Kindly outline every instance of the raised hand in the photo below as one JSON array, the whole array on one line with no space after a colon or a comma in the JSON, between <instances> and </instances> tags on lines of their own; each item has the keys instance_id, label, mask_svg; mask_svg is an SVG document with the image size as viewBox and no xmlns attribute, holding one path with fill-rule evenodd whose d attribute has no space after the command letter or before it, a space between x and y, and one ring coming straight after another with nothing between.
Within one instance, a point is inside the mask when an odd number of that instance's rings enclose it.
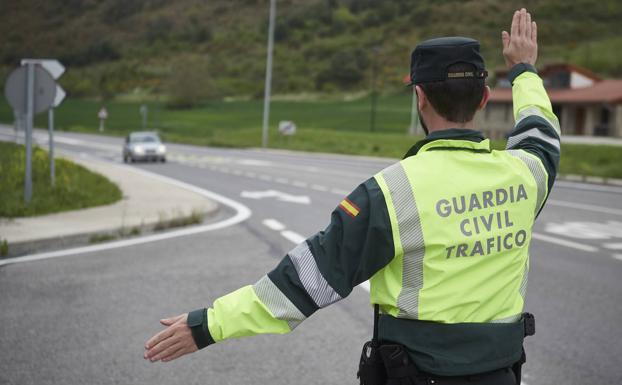
<instances>
[{"instance_id":1,"label":"raised hand","mask_svg":"<svg viewBox=\"0 0 622 385\"><path fill-rule=\"evenodd\" d=\"M502 31L503 54L506 64L510 68L516 64L521 63L526 63L534 65L537 59L537 26L536 22L531 20L531 16L524 7L523 9L514 12L510 34L506 31Z\"/></svg>"}]
</instances>

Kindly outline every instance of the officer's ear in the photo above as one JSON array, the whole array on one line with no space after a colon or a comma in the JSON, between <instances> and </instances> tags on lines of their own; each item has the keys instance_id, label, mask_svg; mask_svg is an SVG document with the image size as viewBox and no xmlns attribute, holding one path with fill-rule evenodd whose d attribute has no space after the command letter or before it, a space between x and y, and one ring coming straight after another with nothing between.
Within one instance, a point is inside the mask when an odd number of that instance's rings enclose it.
<instances>
[{"instance_id":1,"label":"officer's ear","mask_svg":"<svg viewBox=\"0 0 622 385\"><path fill-rule=\"evenodd\" d=\"M419 111L422 111L428 104L429 106L429 102L422 88L418 85L415 88L417 95L417 103Z\"/></svg>"},{"instance_id":2,"label":"officer's ear","mask_svg":"<svg viewBox=\"0 0 622 385\"><path fill-rule=\"evenodd\" d=\"M483 110L486 106L489 100L490 96L490 91L491 93L490 87L486 85L484 89L483 95L482 98L478 107L478 110Z\"/></svg>"}]
</instances>

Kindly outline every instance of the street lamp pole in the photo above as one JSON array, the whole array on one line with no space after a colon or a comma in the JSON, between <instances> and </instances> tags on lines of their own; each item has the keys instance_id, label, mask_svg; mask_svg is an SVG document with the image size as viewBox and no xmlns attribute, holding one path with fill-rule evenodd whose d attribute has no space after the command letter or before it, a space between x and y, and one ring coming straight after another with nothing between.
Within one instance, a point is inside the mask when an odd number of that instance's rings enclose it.
<instances>
[{"instance_id":1,"label":"street lamp pole","mask_svg":"<svg viewBox=\"0 0 622 385\"><path fill-rule=\"evenodd\" d=\"M262 140L262 147L265 148L268 146L268 134L269 122L270 104L271 88L272 68L273 56L274 34L274 30L276 7L276 0L270 0L269 26L266 70L265 85L263 119Z\"/></svg>"}]
</instances>

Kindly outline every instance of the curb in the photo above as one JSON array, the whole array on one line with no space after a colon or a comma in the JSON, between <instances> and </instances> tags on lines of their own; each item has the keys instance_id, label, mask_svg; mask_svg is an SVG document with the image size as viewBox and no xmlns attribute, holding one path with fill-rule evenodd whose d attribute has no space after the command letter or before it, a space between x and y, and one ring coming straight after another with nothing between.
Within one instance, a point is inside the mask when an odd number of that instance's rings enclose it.
<instances>
[{"instance_id":1,"label":"curb","mask_svg":"<svg viewBox=\"0 0 622 385\"><path fill-rule=\"evenodd\" d=\"M216 219L219 215L221 211L220 205L216 205L215 208L205 213L202 217L200 223L196 223L180 226L173 226L163 229L156 229L159 223L157 222L146 223L138 226L132 226L125 228L112 228L105 230L75 234L65 236L45 238L13 243L8 243L8 253L0 257L0 262L2 259L13 258L43 252L52 251L75 247L93 245L130 238L175 230L184 227L200 225L205 225L210 220ZM94 239L99 237L103 240L98 241Z\"/></svg>"}]
</instances>

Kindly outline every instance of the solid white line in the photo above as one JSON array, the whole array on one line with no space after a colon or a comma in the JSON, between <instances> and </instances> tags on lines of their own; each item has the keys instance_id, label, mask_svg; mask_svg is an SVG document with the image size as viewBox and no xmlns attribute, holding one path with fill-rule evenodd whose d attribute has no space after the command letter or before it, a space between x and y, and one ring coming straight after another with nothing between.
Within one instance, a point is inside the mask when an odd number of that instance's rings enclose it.
<instances>
[{"instance_id":1,"label":"solid white line","mask_svg":"<svg viewBox=\"0 0 622 385\"><path fill-rule=\"evenodd\" d=\"M571 202L554 200L549 199L546 204L556 206L573 208L577 209L597 212L615 215L622 215L622 210L600 206L588 204L583 204Z\"/></svg>"},{"instance_id":2,"label":"solid white line","mask_svg":"<svg viewBox=\"0 0 622 385\"><path fill-rule=\"evenodd\" d=\"M0 259L0 266L17 263L28 262L61 257L79 254L84 254L136 245L178 237L196 234L220 229L234 225L244 221L250 217L252 213L250 209L242 204L226 197L190 184L183 182L164 176L133 167L119 165L130 171L156 179L196 193L230 207L236 212L234 216L219 222L185 228L164 233L158 234L154 234L141 237L95 245L74 248L56 251L33 254L20 257L5 259Z\"/></svg>"},{"instance_id":3,"label":"solid white line","mask_svg":"<svg viewBox=\"0 0 622 385\"><path fill-rule=\"evenodd\" d=\"M306 238L299 234L295 232L288 230L283 230L285 231L281 231L281 235L288 240L296 244L302 243L302 242L306 240Z\"/></svg>"},{"instance_id":4,"label":"solid white line","mask_svg":"<svg viewBox=\"0 0 622 385\"><path fill-rule=\"evenodd\" d=\"M605 243L607 244L603 244L603 248L604 247L608 249L617 250L622 250L622 243Z\"/></svg>"},{"instance_id":5,"label":"solid white line","mask_svg":"<svg viewBox=\"0 0 622 385\"><path fill-rule=\"evenodd\" d=\"M550 236L537 233L532 233L532 238L542 241L560 245L584 251L591 252L595 252L599 249L590 245L574 242L559 238L552 237Z\"/></svg>"},{"instance_id":6,"label":"solid white line","mask_svg":"<svg viewBox=\"0 0 622 385\"><path fill-rule=\"evenodd\" d=\"M270 229L276 231L282 231L286 229L285 225L278 221L274 219L266 219L262 221L262 224L269 228Z\"/></svg>"}]
</instances>

